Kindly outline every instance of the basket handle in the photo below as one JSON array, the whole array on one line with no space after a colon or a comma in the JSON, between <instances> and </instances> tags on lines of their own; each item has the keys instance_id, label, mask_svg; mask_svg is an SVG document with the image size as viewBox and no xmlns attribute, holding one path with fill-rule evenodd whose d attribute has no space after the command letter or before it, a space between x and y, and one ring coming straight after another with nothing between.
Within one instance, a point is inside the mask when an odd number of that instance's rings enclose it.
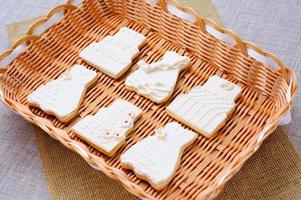
<instances>
[{"instance_id":1,"label":"basket handle","mask_svg":"<svg viewBox=\"0 0 301 200\"><path fill-rule=\"evenodd\" d=\"M277 66L278 70L283 74L287 82L289 82L289 77L287 72L287 68L283 62L275 55L269 52L264 51L259 48L255 45L249 42L244 41L237 35L233 32L228 29L222 27L218 25L212 20L208 18L201 18L193 9L186 7L185 7L180 4L175 0L159 0L159 3L163 11L168 12L169 12L168 8L168 4L173 6L182 11L194 17L196 21L196 24L200 26L201 30L206 33L207 26L211 26L213 28L217 31L224 35L226 35L233 39L235 42L234 46L240 49L242 53L246 56L250 56L259 61L273 68L274 67L270 65L254 56L249 55L248 51L251 50L262 56L267 59L271 59ZM222 39L215 35L213 35L219 39Z\"/></svg>"},{"instance_id":2,"label":"basket handle","mask_svg":"<svg viewBox=\"0 0 301 200\"><path fill-rule=\"evenodd\" d=\"M252 50L258 54L262 56L266 59L271 59L277 66L279 70L285 77L287 81L288 84L290 80L290 76L288 74L287 70L288 70L284 63L283 63L279 57L274 54L263 50L258 47L254 44L250 42L244 41L244 44L247 51L250 50ZM256 60L258 60L258 61L268 65L267 62L259 60L259 59L253 56L250 57L252 57ZM247 55L249 55L250 56L248 52Z\"/></svg>"},{"instance_id":3,"label":"basket handle","mask_svg":"<svg viewBox=\"0 0 301 200\"><path fill-rule=\"evenodd\" d=\"M28 43L27 44L31 41L34 41L39 39L41 37L34 35L27 35L19 39L12 45L10 49L7 50L0 54L0 61L1 61L8 56L19 46L24 43ZM6 70L6 68L1 68L0 70L0 74L5 72Z\"/></svg>"},{"instance_id":4,"label":"basket handle","mask_svg":"<svg viewBox=\"0 0 301 200\"><path fill-rule=\"evenodd\" d=\"M238 47L245 56L250 56L259 61L269 66L269 67L273 67L266 62L262 60L259 60L257 57L250 55L249 51L252 50L263 57L263 58L270 59L276 64L278 69L284 76L287 81L289 81L289 78L287 72L287 68L283 62L275 55L269 52L264 51L259 48L254 44L246 41L242 41L240 37L230 30L225 28L223 28L218 25L212 20L208 18L204 18L203 21L205 25L205 30L207 25L208 25L212 27L219 32L223 34L227 35L233 39L236 43L234 46Z\"/></svg>"},{"instance_id":5,"label":"basket handle","mask_svg":"<svg viewBox=\"0 0 301 200\"><path fill-rule=\"evenodd\" d=\"M25 42L28 45L30 41L34 41L40 38L40 36L33 35L34 30L41 25L45 23L54 15L58 12L62 10L66 11L67 12L75 9L77 7L69 3L72 3L68 1L66 4L63 4L56 7L51 10L47 15L47 16L39 20L32 24L27 32L26 36L23 37L17 40L12 46L12 47L1 54L0 55L0 61L7 57L8 56L20 45ZM0 74L4 73L7 69L5 68L1 68L0 70Z\"/></svg>"},{"instance_id":6,"label":"basket handle","mask_svg":"<svg viewBox=\"0 0 301 200\"><path fill-rule=\"evenodd\" d=\"M162 10L168 13L169 12L168 8L168 4L185 13L191 16L195 19L195 24L199 26L202 30L203 32L205 29L205 25L202 18L197 14L197 12L192 9L188 7L186 7L177 2L178 1L172 0L159 0L159 4L160 4Z\"/></svg>"},{"instance_id":7,"label":"basket handle","mask_svg":"<svg viewBox=\"0 0 301 200\"><path fill-rule=\"evenodd\" d=\"M54 8L48 13L46 17L43 18L38 20L32 24L27 32L27 35L32 35L34 31L35 30L40 26L45 23L53 16L60 11L65 11L65 15L68 12L73 10L77 7L68 2L66 4L62 4Z\"/></svg>"}]
</instances>

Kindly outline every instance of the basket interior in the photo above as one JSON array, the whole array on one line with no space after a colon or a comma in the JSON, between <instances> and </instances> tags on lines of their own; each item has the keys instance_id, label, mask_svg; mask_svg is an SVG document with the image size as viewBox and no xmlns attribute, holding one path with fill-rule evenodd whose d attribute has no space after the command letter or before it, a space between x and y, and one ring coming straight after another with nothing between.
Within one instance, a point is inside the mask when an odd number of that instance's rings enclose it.
<instances>
[{"instance_id":1,"label":"basket interior","mask_svg":"<svg viewBox=\"0 0 301 200\"><path fill-rule=\"evenodd\" d=\"M144 34L147 38L147 43L141 48L140 55L134 60L132 68L120 78L115 80L97 70L98 80L88 91L76 117L70 123L62 123L55 118L46 114L38 108L31 107L32 114L42 117L50 121L54 126L65 130L72 138L85 144L91 152L103 158L107 165L118 169L127 175L128 180L142 188L150 196L157 198L184 199L194 199L201 192L217 181L219 175L226 167L230 165L239 154L248 144L251 138L256 137L267 121L274 113L277 108L283 105L282 97L287 86L280 73L269 68L249 57L242 55L238 49L220 41L208 34L203 33L196 27L162 11L158 5L152 6L142 1L110 0L104 1L88 0L79 8L70 13L58 23L46 31L39 40L30 45L28 49L10 64L6 73L1 76L5 96L17 104L27 105L26 97L43 83L58 77L61 73L75 64L81 64L92 70L97 71L78 57L79 52L94 41L98 41L109 34L115 34L123 25L128 27ZM156 191L146 182L136 177L132 171L123 169L120 165L119 155L137 142L146 137L154 134L154 129L174 120L166 114L165 107L180 93L189 91L192 87L203 84L208 78L215 74L219 75L239 85L243 88L242 94L237 101L237 105L233 115L213 138L207 139L200 135L196 141L185 151L182 157L180 166L170 184L161 191ZM114 157L110 158L102 154L78 138L72 131L68 131L73 124L87 115L95 114L101 107L110 105L117 98L121 98L131 102L143 110L143 116L135 122L134 131L126 138L126 144L121 147ZM149 63L158 61L168 49L190 57L192 63L192 67L182 72L175 90L169 101L159 105L133 92L126 90L124 83L126 77L137 68L136 64L138 60L143 59Z\"/></svg>"}]
</instances>

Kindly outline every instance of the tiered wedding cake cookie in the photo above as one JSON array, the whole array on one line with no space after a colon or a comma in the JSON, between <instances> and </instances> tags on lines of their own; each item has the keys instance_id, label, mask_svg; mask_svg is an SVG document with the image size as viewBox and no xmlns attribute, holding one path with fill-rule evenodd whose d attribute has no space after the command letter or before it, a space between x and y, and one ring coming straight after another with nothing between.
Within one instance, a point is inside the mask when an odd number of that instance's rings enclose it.
<instances>
[{"instance_id":1,"label":"tiered wedding cake cookie","mask_svg":"<svg viewBox=\"0 0 301 200\"><path fill-rule=\"evenodd\" d=\"M182 94L176 97L174 101L167 107L167 111L172 117L176 119L200 133L207 137L211 137L224 125L225 121L229 115L234 109L235 105L235 101L241 92L241 88L238 86L230 82L215 75L210 78L204 85L200 87L198 86L194 88L187 94Z\"/></svg>"},{"instance_id":2,"label":"tiered wedding cake cookie","mask_svg":"<svg viewBox=\"0 0 301 200\"><path fill-rule=\"evenodd\" d=\"M123 154L121 156L121 163L124 168L131 169L135 172L137 176L149 182L155 189L160 190L162 189L169 183L176 171L180 162L180 159L183 152L189 145L193 143L197 136L194 132L185 129L175 122L167 123L164 128L160 128L156 130L156 135L148 137L136 143Z\"/></svg>"},{"instance_id":3,"label":"tiered wedding cake cookie","mask_svg":"<svg viewBox=\"0 0 301 200\"><path fill-rule=\"evenodd\" d=\"M138 108L132 104L126 101L121 99L116 99L110 106L105 108L101 108L94 116L91 115L87 116L81 120L72 128L78 136L100 151L109 156L114 155L117 150L124 144L126 136L132 129L135 121L140 115L142 111Z\"/></svg>"},{"instance_id":4,"label":"tiered wedding cake cookie","mask_svg":"<svg viewBox=\"0 0 301 200\"><path fill-rule=\"evenodd\" d=\"M88 87L95 82L97 77L97 73L93 71L87 69L83 66L79 65L76 65L71 68L72 69L65 72L57 79L49 82L43 85L38 88L32 93L27 97L28 103L33 106L38 107L48 114L56 116L59 120L63 122L67 122L73 118L76 114L79 107L82 101Z\"/></svg>"},{"instance_id":5,"label":"tiered wedding cake cookie","mask_svg":"<svg viewBox=\"0 0 301 200\"><path fill-rule=\"evenodd\" d=\"M167 51L161 60L155 63L147 64L142 60L138 62L139 69L134 72L128 76L125 82L126 86L129 90L133 90L151 100L157 103L161 103L168 100L172 94L176 85L179 74L182 70L188 67L190 63L190 59L188 57L179 55L175 52Z\"/></svg>"},{"instance_id":6,"label":"tiered wedding cake cookie","mask_svg":"<svg viewBox=\"0 0 301 200\"><path fill-rule=\"evenodd\" d=\"M91 44L87 47L80 53L80 57L88 63L111 77L116 79L120 77L124 72L126 72L132 63L132 60L139 54L139 49L145 41L146 37L145 36L130 29L123 26L114 36L107 36L99 42L95 42Z\"/></svg>"}]
</instances>

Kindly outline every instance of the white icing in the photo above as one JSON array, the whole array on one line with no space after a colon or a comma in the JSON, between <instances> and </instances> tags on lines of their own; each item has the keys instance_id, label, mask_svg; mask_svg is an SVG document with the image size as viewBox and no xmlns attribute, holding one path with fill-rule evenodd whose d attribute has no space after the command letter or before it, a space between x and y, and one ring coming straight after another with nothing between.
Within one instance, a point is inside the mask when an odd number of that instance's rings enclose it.
<instances>
[{"instance_id":1,"label":"white icing","mask_svg":"<svg viewBox=\"0 0 301 200\"><path fill-rule=\"evenodd\" d=\"M87 142L91 142L102 149L106 152L110 154L122 142L125 140L127 132L133 127L134 122L142 112L139 108L128 102L120 99L116 99L110 106L106 108L102 108L93 116L90 115L81 120L74 126L72 128L75 132L87 140Z\"/></svg>"},{"instance_id":2,"label":"white icing","mask_svg":"<svg viewBox=\"0 0 301 200\"><path fill-rule=\"evenodd\" d=\"M211 77L210 78L202 87L203 88L210 91L214 92L221 97L233 102L239 95L241 91L241 87L237 86L239 85L234 84L229 81L219 77L220 76L215 75Z\"/></svg>"},{"instance_id":3,"label":"white icing","mask_svg":"<svg viewBox=\"0 0 301 200\"><path fill-rule=\"evenodd\" d=\"M123 26L114 36L108 36L99 42L95 42L91 44L87 47L80 53L80 57L101 71L105 73L114 78L117 78L125 72L132 62L132 60L139 52L139 47L146 40L145 36L130 29Z\"/></svg>"},{"instance_id":4,"label":"white icing","mask_svg":"<svg viewBox=\"0 0 301 200\"><path fill-rule=\"evenodd\" d=\"M71 69L63 73L60 77L45 84L36 89L36 90L27 97L28 102L35 105L39 107L44 111L48 113L52 113L59 118L64 118L68 116L76 110L81 102L82 96L85 91L86 87L96 78L97 74L96 72L87 69L83 66L79 65L74 65Z\"/></svg>"},{"instance_id":5,"label":"white icing","mask_svg":"<svg viewBox=\"0 0 301 200\"><path fill-rule=\"evenodd\" d=\"M146 177L152 186L156 185L156 189L161 189L167 185L175 172L181 156L181 152L190 144L196 139L196 134L193 132L183 128L179 124L175 122L167 123L164 128L160 128L156 130L156 135L145 138L134 145L121 155L121 163L131 167L134 171L136 173L141 176Z\"/></svg>"},{"instance_id":6,"label":"white icing","mask_svg":"<svg viewBox=\"0 0 301 200\"><path fill-rule=\"evenodd\" d=\"M128 76L125 82L126 86L134 89L138 93L145 96L158 103L160 103L167 99L172 93L175 87L180 71L186 68L190 64L190 60L188 57L179 55L175 52L167 51L161 60L157 62L149 64L146 63L142 60L138 62L139 69L134 72Z\"/></svg>"},{"instance_id":7,"label":"white icing","mask_svg":"<svg viewBox=\"0 0 301 200\"><path fill-rule=\"evenodd\" d=\"M145 36L131 29L124 27L123 27L113 36L120 41L125 45L129 46L140 47L146 39Z\"/></svg>"},{"instance_id":8,"label":"white icing","mask_svg":"<svg viewBox=\"0 0 301 200\"><path fill-rule=\"evenodd\" d=\"M237 98L241 91L240 87L228 81L217 76L213 76L201 87L198 86L194 88L187 94L182 94L176 97L176 99L167 107L167 111L187 125L208 137L212 135L216 132L218 127L226 120L229 113L234 108L235 104L234 100Z\"/></svg>"}]
</instances>

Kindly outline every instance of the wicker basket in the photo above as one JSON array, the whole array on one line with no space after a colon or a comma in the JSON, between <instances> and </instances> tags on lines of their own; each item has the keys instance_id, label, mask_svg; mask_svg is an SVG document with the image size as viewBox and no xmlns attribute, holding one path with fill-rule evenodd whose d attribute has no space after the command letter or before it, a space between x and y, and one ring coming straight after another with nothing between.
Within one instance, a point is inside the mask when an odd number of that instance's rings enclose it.
<instances>
[{"instance_id":1,"label":"wicker basket","mask_svg":"<svg viewBox=\"0 0 301 200\"><path fill-rule=\"evenodd\" d=\"M30 122L40 127L51 136L80 155L93 167L122 183L125 188L134 194L142 198L153 199L210 199L217 196L227 181L238 172L246 160L257 150L264 140L277 126L278 121L290 108L296 92L297 84L295 73L284 65L277 57L270 53L261 50L253 44L244 41L227 29L223 29L210 20L201 18L191 9L183 7L173 0L162 0L155 5L151 5L141 0L87 0L77 7L69 3L54 8L47 17L33 24L27 35L19 40L7 51L0 55L0 61L13 52L15 48L26 41L28 45L25 51L4 68L0 70L0 83L1 99L8 107L17 112ZM141 49L141 53L129 71L135 70L137 61L143 58L149 63L159 60L166 50L171 50L183 53L191 58L192 62L191 69L182 73L172 98L166 103L158 105L145 98L125 89L124 81L129 72L117 80L112 79L99 71L97 83L89 90L78 112L77 117L69 123L62 123L55 118L46 114L38 108L29 107L26 100L27 95L44 83L59 76L62 72L77 63L84 65L91 69L95 70L78 57L79 52L93 41L97 41L109 34L114 34L122 26L127 26L147 36L147 44ZM119 155L138 141L147 136L154 134L154 129L172 120L165 112L165 108L175 96L182 92L187 92L194 86L203 84L213 74L217 74L243 87L242 95L238 100L234 115L227 121L225 126L213 138L207 139L200 135L197 140L185 152L182 158L180 166L170 184L161 191L156 191L146 182L138 178L132 171L123 169L120 165ZM127 137L126 142L114 157L110 158L102 154L77 137L70 129L73 124L87 115L94 114L103 106L107 106L115 99L120 97L127 100L144 110L143 115L135 124L134 131ZM32 35L33 31L60 10L66 10L66 16L39 36ZM168 12L167 4L176 7L194 17L196 23L192 24ZM271 58L279 67L277 71L248 55L250 49L266 58ZM237 44L231 45L218 39L205 30L208 25L233 39Z\"/></svg>"}]
</instances>

